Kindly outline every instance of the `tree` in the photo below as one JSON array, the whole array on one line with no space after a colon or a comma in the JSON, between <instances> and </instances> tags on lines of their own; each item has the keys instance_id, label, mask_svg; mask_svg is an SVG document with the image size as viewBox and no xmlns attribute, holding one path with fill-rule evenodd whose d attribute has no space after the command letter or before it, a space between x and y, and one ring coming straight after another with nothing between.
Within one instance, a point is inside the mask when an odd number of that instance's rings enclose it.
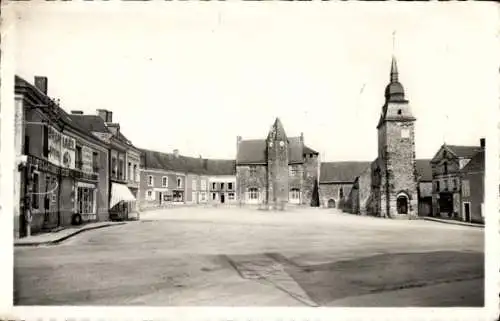
<instances>
[{"instance_id":1,"label":"tree","mask_svg":"<svg viewBox=\"0 0 500 321\"><path fill-rule=\"evenodd\" d=\"M311 201L311 207L318 207L320 206L319 199L319 191L318 180L316 179L315 178L314 182L312 194Z\"/></svg>"}]
</instances>

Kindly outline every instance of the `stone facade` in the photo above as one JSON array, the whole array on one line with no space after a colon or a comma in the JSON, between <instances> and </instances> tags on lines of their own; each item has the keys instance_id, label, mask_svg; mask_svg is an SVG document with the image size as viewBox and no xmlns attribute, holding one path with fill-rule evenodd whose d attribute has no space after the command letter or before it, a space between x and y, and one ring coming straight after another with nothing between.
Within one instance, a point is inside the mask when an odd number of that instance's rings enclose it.
<instances>
[{"instance_id":1,"label":"stone facade","mask_svg":"<svg viewBox=\"0 0 500 321\"><path fill-rule=\"evenodd\" d=\"M240 204L258 204L269 209L283 209L288 205L318 206L319 202L319 189L318 185L319 173L319 162L318 153L304 145L303 134L299 137L287 137L280 120L277 118L270 131L266 140L243 140L238 136L237 143L236 176L237 191Z\"/></svg>"}]
</instances>

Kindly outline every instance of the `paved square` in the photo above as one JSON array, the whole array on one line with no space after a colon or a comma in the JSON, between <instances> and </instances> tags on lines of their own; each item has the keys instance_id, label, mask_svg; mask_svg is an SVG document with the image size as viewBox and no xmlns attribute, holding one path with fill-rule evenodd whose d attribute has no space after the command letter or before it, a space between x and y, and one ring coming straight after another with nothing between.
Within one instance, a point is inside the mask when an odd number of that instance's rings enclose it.
<instances>
[{"instance_id":1,"label":"paved square","mask_svg":"<svg viewBox=\"0 0 500 321\"><path fill-rule=\"evenodd\" d=\"M484 229L418 220L408 221L356 216L329 209L297 209L284 212L271 212L238 208L183 208L141 213L141 221L85 232L54 246L15 249L14 292L15 305L132 305L175 306L190 305L223 306L482 306L484 302Z\"/></svg>"}]
</instances>

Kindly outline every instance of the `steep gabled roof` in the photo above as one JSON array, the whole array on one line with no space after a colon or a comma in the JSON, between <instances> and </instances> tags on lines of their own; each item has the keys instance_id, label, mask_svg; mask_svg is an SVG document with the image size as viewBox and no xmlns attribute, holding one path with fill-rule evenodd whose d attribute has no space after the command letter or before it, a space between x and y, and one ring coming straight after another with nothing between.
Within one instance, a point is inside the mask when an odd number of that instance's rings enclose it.
<instances>
[{"instance_id":1,"label":"steep gabled roof","mask_svg":"<svg viewBox=\"0 0 500 321\"><path fill-rule=\"evenodd\" d=\"M485 168L485 152L486 151L482 150L478 152L477 152L467 164L464 168L461 169L462 174L463 173L480 172L484 172Z\"/></svg>"},{"instance_id":2,"label":"steep gabled roof","mask_svg":"<svg viewBox=\"0 0 500 321\"><path fill-rule=\"evenodd\" d=\"M448 149L454 153L457 157L467 158L469 159L473 157L480 149L480 146L472 146L452 145L445 145Z\"/></svg>"},{"instance_id":3,"label":"steep gabled roof","mask_svg":"<svg viewBox=\"0 0 500 321\"><path fill-rule=\"evenodd\" d=\"M164 153L156 151L141 149L143 156L143 166L146 168L185 173L189 173L203 175L236 175L235 160L211 159L206 159L179 155L177 156L172 153Z\"/></svg>"},{"instance_id":4,"label":"steep gabled roof","mask_svg":"<svg viewBox=\"0 0 500 321\"><path fill-rule=\"evenodd\" d=\"M372 162L360 161L342 161L340 162L325 162L321 163L320 168L320 183L345 182L352 183L364 170L370 166Z\"/></svg>"},{"instance_id":5,"label":"steep gabled roof","mask_svg":"<svg viewBox=\"0 0 500 321\"><path fill-rule=\"evenodd\" d=\"M423 182L426 181L432 181L432 172L431 159L416 159L416 168L417 172L420 177L419 181Z\"/></svg>"},{"instance_id":6,"label":"steep gabled roof","mask_svg":"<svg viewBox=\"0 0 500 321\"><path fill-rule=\"evenodd\" d=\"M71 115L68 116L76 123L85 128L86 128L87 131L91 132L110 133L106 126L104 121L100 116L94 115L69 114Z\"/></svg>"},{"instance_id":7,"label":"steep gabled roof","mask_svg":"<svg viewBox=\"0 0 500 321\"><path fill-rule=\"evenodd\" d=\"M92 141L100 144L105 146L105 143L100 140L93 135L88 129L79 122L74 120L67 112L56 103L48 96L33 85L22 78L22 77L15 75L15 86L16 90L20 88L26 89L34 95L53 110L53 113L57 114L58 118L58 122L60 122L84 136Z\"/></svg>"},{"instance_id":8,"label":"steep gabled roof","mask_svg":"<svg viewBox=\"0 0 500 321\"><path fill-rule=\"evenodd\" d=\"M267 141L263 139L257 139L255 140L244 140L240 141L237 153L237 159L236 157L237 164L263 164L267 163ZM300 137L288 137L289 159L289 163L302 163L305 154L319 154L316 151L304 145Z\"/></svg>"}]
</instances>

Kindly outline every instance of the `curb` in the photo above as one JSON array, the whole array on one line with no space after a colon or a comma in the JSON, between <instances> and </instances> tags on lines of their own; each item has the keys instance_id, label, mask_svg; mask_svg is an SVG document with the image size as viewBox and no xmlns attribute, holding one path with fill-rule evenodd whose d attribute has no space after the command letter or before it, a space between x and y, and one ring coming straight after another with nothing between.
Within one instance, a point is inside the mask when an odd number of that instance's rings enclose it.
<instances>
[{"instance_id":1,"label":"curb","mask_svg":"<svg viewBox=\"0 0 500 321\"><path fill-rule=\"evenodd\" d=\"M472 227L479 228L484 228L484 225L471 223L467 223L458 221L448 220L442 220L426 217L422 218L427 221L431 221L441 223L448 224L452 224L456 225Z\"/></svg>"},{"instance_id":2,"label":"curb","mask_svg":"<svg viewBox=\"0 0 500 321\"><path fill-rule=\"evenodd\" d=\"M37 242L15 243L14 244L15 247L30 247L45 245L56 245L65 240L69 238L79 234L83 232L102 228L106 227L122 225L126 224L126 222L118 222L120 223L109 224L105 224L97 226L82 228L73 232L69 234L54 240L48 241Z\"/></svg>"}]
</instances>

